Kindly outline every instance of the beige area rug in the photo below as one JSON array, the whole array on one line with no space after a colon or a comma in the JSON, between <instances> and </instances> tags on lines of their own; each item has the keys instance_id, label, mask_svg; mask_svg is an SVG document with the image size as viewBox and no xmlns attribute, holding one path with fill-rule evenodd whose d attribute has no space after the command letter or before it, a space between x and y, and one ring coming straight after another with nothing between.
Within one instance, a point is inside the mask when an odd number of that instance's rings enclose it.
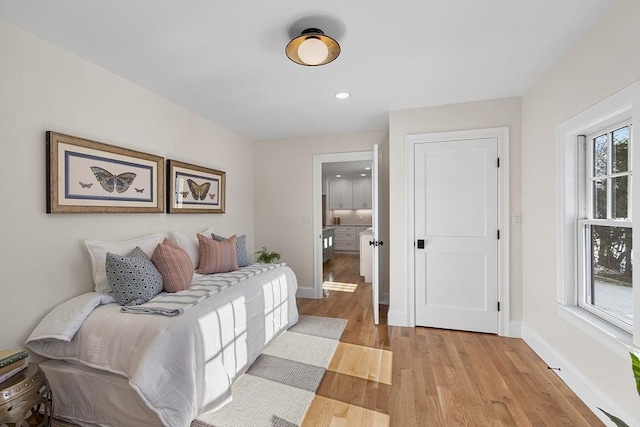
<instances>
[{"instance_id":1,"label":"beige area rug","mask_svg":"<svg viewBox=\"0 0 640 427\"><path fill-rule=\"evenodd\" d=\"M200 416L192 422L191 427L293 427L301 424L332 358L347 323L346 319L331 318L311 316L300 316L299 322L281 335L267 347L245 374L238 379L232 388L233 400L218 411ZM52 427L72 427L75 425L54 419Z\"/></svg>"}]
</instances>

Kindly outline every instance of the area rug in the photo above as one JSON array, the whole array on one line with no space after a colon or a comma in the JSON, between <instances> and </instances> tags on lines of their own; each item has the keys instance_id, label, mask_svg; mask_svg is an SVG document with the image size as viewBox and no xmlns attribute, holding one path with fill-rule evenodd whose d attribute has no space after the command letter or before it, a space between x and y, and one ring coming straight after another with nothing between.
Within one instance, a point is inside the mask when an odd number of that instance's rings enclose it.
<instances>
[{"instance_id":1,"label":"area rug","mask_svg":"<svg viewBox=\"0 0 640 427\"><path fill-rule=\"evenodd\" d=\"M232 389L233 400L218 411L200 416L192 422L191 427L289 427L300 426L332 358L347 323L346 319L311 316L300 316L299 322L283 333L267 347L245 374L237 380ZM54 420L53 427L63 427L72 425Z\"/></svg>"},{"instance_id":2,"label":"area rug","mask_svg":"<svg viewBox=\"0 0 640 427\"><path fill-rule=\"evenodd\" d=\"M297 324L282 334L272 343L265 350L247 372L232 386L233 400L218 411L201 416L192 422L191 427L293 427L301 424L334 353L347 322L343 319L308 316L301 316Z\"/></svg>"}]
</instances>

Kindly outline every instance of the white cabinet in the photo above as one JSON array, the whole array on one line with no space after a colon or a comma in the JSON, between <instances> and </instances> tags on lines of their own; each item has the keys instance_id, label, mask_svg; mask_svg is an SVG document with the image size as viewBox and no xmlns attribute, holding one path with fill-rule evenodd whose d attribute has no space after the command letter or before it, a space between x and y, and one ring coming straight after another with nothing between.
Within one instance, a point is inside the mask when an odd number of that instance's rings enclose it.
<instances>
[{"instance_id":1,"label":"white cabinet","mask_svg":"<svg viewBox=\"0 0 640 427\"><path fill-rule=\"evenodd\" d=\"M335 244L334 249L338 251L357 251L358 247L356 243L357 234L356 227L352 226L337 226L335 229Z\"/></svg>"},{"instance_id":2,"label":"white cabinet","mask_svg":"<svg viewBox=\"0 0 640 427\"><path fill-rule=\"evenodd\" d=\"M360 233L366 230L370 226L334 226L335 230L334 239L334 249L337 251L345 251L358 252L361 250L360 241Z\"/></svg>"},{"instance_id":3,"label":"white cabinet","mask_svg":"<svg viewBox=\"0 0 640 427\"><path fill-rule=\"evenodd\" d=\"M354 180L352 183L352 193L353 209L372 209L372 185L371 180Z\"/></svg>"},{"instance_id":4,"label":"white cabinet","mask_svg":"<svg viewBox=\"0 0 640 427\"><path fill-rule=\"evenodd\" d=\"M352 196L353 198L352 181L348 180L333 180L329 182L329 209L353 209L353 203Z\"/></svg>"}]
</instances>

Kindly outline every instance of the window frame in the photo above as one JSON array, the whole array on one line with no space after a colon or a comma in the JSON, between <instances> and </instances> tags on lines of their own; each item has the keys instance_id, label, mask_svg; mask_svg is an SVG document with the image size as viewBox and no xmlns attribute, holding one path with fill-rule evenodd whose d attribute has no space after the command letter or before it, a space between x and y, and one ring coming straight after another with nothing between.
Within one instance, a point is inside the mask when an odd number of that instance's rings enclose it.
<instances>
[{"instance_id":1,"label":"window frame","mask_svg":"<svg viewBox=\"0 0 640 427\"><path fill-rule=\"evenodd\" d=\"M578 161L579 195L578 199L579 209L577 240L578 273L576 285L576 306L596 316L629 334L633 334L633 325L588 302L589 293L588 289L591 285L591 257L592 253L589 226L601 226L633 228L633 156L632 121L630 117L619 122L593 131L586 135L579 135L576 142L579 152ZM628 191L627 218L623 219L612 218L612 185L607 185L607 210L606 218L593 218L594 206L593 182L597 179L593 171L594 163L592 141L602 135L610 135L615 131L628 126L630 130L629 134L627 168L626 172L613 173L610 167L612 161L607 161L607 171L599 179L610 179L622 176L628 176ZM608 137L608 154L610 159L613 152L613 141Z\"/></svg>"},{"instance_id":2,"label":"window frame","mask_svg":"<svg viewBox=\"0 0 640 427\"><path fill-rule=\"evenodd\" d=\"M635 274L632 279L633 287L633 325L631 333L614 326L600 317L578 306L578 284L580 268L579 259L579 219L585 217L582 211L584 192L581 191L580 180L584 173L581 158L585 153L578 141L579 135L588 135L599 130L614 126L628 119L633 123L630 134L631 140L640 143L640 81L636 82L559 124L556 129L556 249L556 304L558 316L563 319L626 360L628 359L628 346L640 347L640 274ZM640 212L640 185L631 186L631 212ZM631 221L633 225L632 238L634 242L640 242L640 218ZM640 165L640 150L631 150L631 165Z\"/></svg>"}]
</instances>

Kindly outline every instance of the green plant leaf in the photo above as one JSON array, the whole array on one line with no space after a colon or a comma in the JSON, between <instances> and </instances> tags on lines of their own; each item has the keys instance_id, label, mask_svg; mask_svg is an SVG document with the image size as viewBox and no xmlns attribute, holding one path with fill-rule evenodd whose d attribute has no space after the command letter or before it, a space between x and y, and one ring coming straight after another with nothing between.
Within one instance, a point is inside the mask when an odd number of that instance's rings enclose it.
<instances>
[{"instance_id":1,"label":"green plant leaf","mask_svg":"<svg viewBox=\"0 0 640 427\"><path fill-rule=\"evenodd\" d=\"M597 408L601 411L618 427L629 427L626 423L619 418L613 415L612 415L600 408Z\"/></svg>"},{"instance_id":2,"label":"green plant leaf","mask_svg":"<svg viewBox=\"0 0 640 427\"><path fill-rule=\"evenodd\" d=\"M640 395L640 358L633 352L630 353L632 364L632 369L636 384L638 395Z\"/></svg>"},{"instance_id":3,"label":"green plant leaf","mask_svg":"<svg viewBox=\"0 0 640 427\"><path fill-rule=\"evenodd\" d=\"M257 262L262 263L274 263L274 262L279 260L281 256L280 254L274 251L269 251L263 246L261 250L255 252L255 254L259 254L257 258Z\"/></svg>"}]
</instances>

